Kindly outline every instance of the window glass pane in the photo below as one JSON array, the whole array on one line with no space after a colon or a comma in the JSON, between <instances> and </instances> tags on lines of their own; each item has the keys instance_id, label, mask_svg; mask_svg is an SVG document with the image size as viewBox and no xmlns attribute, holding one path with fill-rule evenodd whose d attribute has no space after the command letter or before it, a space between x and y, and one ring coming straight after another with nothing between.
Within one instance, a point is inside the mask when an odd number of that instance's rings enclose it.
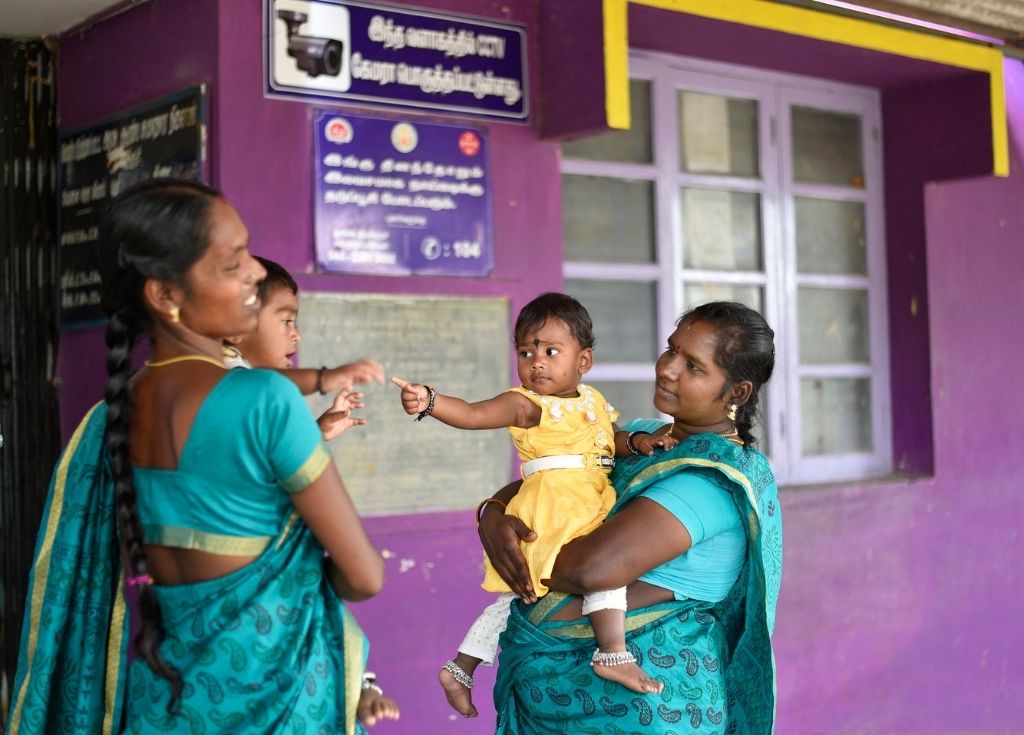
<instances>
[{"instance_id":1,"label":"window glass pane","mask_svg":"<svg viewBox=\"0 0 1024 735\"><path fill-rule=\"evenodd\" d=\"M587 309L593 322L596 345L594 351L595 364L612 363L653 363L657 356L660 339L657 333L656 285L651 282L566 279L566 292L578 299Z\"/></svg>"},{"instance_id":2,"label":"window glass pane","mask_svg":"<svg viewBox=\"0 0 1024 735\"><path fill-rule=\"evenodd\" d=\"M729 175L754 178L759 175L758 122L758 104L756 100L739 99L680 90L678 94L680 170L690 173Z\"/></svg>"},{"instance_id":3,"label":"window glass pane","mask_svg":"<svg viewBox=\"0 0 1024 735\"><path fill-rule=\"evenodd\" d=\"M653 263L655 259L654 208L653 183L648 181L637 181L591 176L563 175L563 229L566 261L602 262Z\"/></svg>"},{"instance_id":4,"label":"window glass pane","mask_svg":"<svg viewBox=\"0 0 1024 735\"><path fill-rule=\"evenodd\" d=\"M804 456L828 454L873 451L871 419L871 388L869 379L802 379L801 387L802 447Z\"/></svg>"},{"instance_id":5,"label":"window glass pane","mask_svg":"<svg viewBox=\"0 0 1024 735\"><path fill-rule=\"evenodd\" d=\"M703 269L760 271L762 266L760 194L687 188L682 190L685 267Z\"/></svg>"},{"instance_id":6,"label":"window glass pane","mask_svg":"<svg viewBox=\"0 0 1024 735\"><path fill-rule=\"evenodd\" d=\"M839 274L866 274L867 266L864 204L860 203L796 197L794 201L795 213L798 271L802 273Z\"/></svg>"},{"instance_id":7,"label":"window glass pane","mask_svg":"<svg viewBox=\"0 0 1024 735\"><path fill-rule=\"evenodd\" d=\"M836 289L803 287L799 289L798 301L799 323L800 361L805 364L842 363L866 363L870 360L868 330L868 292L861 289Z\"/></svg>"},{"instance_id":8,"label":"window glass pane","mask_svg":"<svg viewBox=\"0 0 1024 735\"><path fill-rule=\"evenodd\" d=\"M608 132L583 138L563 144L562 149L563 157L605 161L635 163L650 163L653 159L651 138L651 86L648 80L634 80L630 80L630 96L631 126L629 130Z\"/></svg>"},{"instance_id":9,"label":"window glass pane","mask_svg":"<svg viewBox=\"0 0 1024 735\"><path fill-rule=\"evenodd\" d=\"M793 176L797 182L841 185L864 188L864 177L861 143L861 121L858 115L794 106L792 110Z\"/></svg>"},{"instance_id":10,"label":"window glass pane","mask_svg":"<svg viewBox=\"0 0 1024 735\"><path fill-rule=\"evenodd\" d=\"M593 386L603 394L606 400L620 412L620 417L617 423L621 426L634 419L643 418L662 418L661 413L653 405L653 382L600 381L588 381L584 375L584 381ZM653 381L654 370L652 365L651 373Z\"/></svg>"},{"instance_id":11,"label":"window glass pane","mask_svg":"<svg viewBox=\"0 0 1024 735\"><path fill-rule=\"evenodd\" d=\"M763 314L763 290L760 286L728 284L709 282L691 282L684 283L684 309L688 310L698 305L712 301L737 301Z\"/></svg>"}]
</instances>

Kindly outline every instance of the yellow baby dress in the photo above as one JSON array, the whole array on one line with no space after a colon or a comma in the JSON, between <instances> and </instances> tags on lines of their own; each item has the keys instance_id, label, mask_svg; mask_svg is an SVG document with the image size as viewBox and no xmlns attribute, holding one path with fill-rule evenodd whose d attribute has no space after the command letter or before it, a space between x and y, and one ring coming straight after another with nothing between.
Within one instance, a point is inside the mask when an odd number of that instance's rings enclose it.
<instances>
[{"instance_id":1,"label":"yellow baby dress","mask_svg":"<svg viewBox=\"0 0 1024 735\"><path fill-rule=\"evenodd\" d=\"M539 581L549 578L558 552L566 542L590 532L602 523L615 502L615 491L608 478L611 469L600 469L595 461L598 456L614 457L614 433L612 425L619 415L593 387L580 384L577 397L569 398L541 395L522 387L509 389L524 396L541 408L539 425L528 429L508 427L523 462L550 455L585 455L588 459L588 469L553 469L534 472L525 479L518 493L509 504L506 512L522 520L539 535L536 541L521 544L528 563L535 592L538 596L546 594L549 589ZM494 570L485 555L483 589L495 592L512 591Z\"/></svg>"}]
</instances>

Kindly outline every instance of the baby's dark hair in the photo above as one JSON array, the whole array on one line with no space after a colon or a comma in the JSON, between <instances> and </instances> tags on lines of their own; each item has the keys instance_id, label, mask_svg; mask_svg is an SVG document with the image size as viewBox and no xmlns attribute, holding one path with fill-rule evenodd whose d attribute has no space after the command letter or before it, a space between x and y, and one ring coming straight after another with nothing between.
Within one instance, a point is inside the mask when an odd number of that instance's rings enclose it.
<instances>
[{"instance_id":1,"label":"baby's dark hair","mask_svg":"<svg viewBox=\"0 0 1024 735\"><path fill-rule=\"evenodd\" d=\"M147 279L157 279L189 289L187 274L209 246L209 221L214 202L222 197L219 191L192 180L154 179L128 188L109 204L103 218L99 251L104 292L103 306L108 319L106 330L108 380L104 396L107 407L106 447L114 488L115 513L130 577L146 579L149 575L133 479L130 439L134 403L130 386L133 348L138 338L152 326L153 320L146 306L142 290ZM139 655L157 675L168 680L172 689L167 711L176 710L185 686L177 669L164 658L160 649L165 636L160 605L150 584L139 586L140 625L135 641Z\"/></svg>"},{"instance_id":2,"label":"baby's dark hair","mask_svg":"<svg viewBox=\"0 0 1024 735\"><path fill-rule=\"evenodd\" d=\"M774 333L761 314L740 303L719 301L706 303L687 311L677 322L677 326L687 322L701 321L715 329L718 336L715 355L715 362L727 376L723 393L739 382L748 381L752 384L752 392L747 402L738 407L735 423L739 436L747 447L755 442L751 431L756 415L760 388L771 378L774 366Z\"/></svg>"},{"instance_id":3,"label":"baby's dark hair","mask_svg":"<svg viewBox=\"0 0 1024 735\"><path fill-rule=\"evenodd\" d=\"M267 275L258 285L258 298L265 304L269 293L275 288L288 288L293 294L297 295L298 291L297 283L289 272L279 264L269 259L259 256L253 256L265 268Z\"/></svg>"},{"instance_id":4,"label":"baby's dark hair","mask_svg":"<svg viewBox=\"0 0 1024 735\"><path fill-rule=\"evenodd\" d=\"M513 333L517 344L532 330L541 328L549 319L554 318L564 322L574 339L584 348L593 348L595 343L591 316L578 300L566 294L555 292L548 292L537 296L520 310Z\"/></svg>"}]
</instances>

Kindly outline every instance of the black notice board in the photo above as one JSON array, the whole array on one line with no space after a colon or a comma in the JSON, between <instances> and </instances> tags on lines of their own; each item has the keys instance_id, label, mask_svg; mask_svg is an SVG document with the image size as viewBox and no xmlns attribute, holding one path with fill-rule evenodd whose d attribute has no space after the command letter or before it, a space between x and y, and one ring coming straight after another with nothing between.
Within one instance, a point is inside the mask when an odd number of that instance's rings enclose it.
<instances>
[{"instance_id":1,"label":"black notice board","mask_svg":"<svg viewBox=\"0 0 1024 735\"><path fill-rule=\"evenodd\" d=\"M84 328L100 324L105 320L100 303L101 291L97 246L100 218L107 201L137 182L157 177L170 177L203 180L206 105L204 84L123 112L97 123L60 133L60 268L59 291L60 323L62 329Z\"/></svg>"}]
</instances>

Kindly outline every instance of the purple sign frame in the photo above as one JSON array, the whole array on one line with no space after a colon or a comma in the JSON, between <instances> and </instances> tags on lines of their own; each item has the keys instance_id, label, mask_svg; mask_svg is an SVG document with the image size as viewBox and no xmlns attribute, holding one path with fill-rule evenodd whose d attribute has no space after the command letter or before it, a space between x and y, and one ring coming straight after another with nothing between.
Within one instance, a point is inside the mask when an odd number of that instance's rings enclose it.
<instances>
[{"instance_id":1,"label":"purple sign frame","mask_svg":"<svg viewBox=\"0 0 1024 735\"><path fill-rule=\"evenodd\" d=\"M264 0L264 65L265 95L272 97L340 101L369 106L386 106L527 123L530 108L526 69L526 28L520 25L402 7L341 0Z\"/></svg>"},{"instance_id":2,"label":"purple sign frame","mask_svg":"<svg viewBox=\"0 0 1024 735\"><path fill-rule=\"evenodd\" d=\"M314 118L315 161L315 228L317 265L323 271L385 275L414 275L488 276L494 266L486 134L479 129L469 126L346 115L333 110L320 110Z\"/></svg>"}]
</instances>

